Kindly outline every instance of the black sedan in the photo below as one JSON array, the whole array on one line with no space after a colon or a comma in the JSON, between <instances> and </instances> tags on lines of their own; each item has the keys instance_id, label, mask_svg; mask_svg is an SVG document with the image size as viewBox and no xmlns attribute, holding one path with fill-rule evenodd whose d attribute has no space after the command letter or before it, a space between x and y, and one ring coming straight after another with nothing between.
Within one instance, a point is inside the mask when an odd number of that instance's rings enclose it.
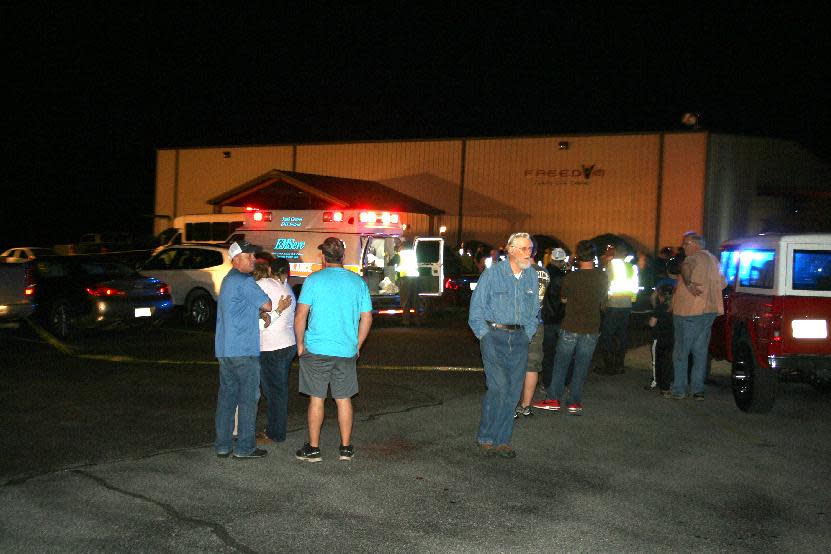
<instances>
[{"instance_id":1,"label":"black sedan","mask_svg":"<svg viewBox=\"0 0 831 554\"><path fill-rule=\"evenodd\" d=\"M101 327L106 328L155 322L172 314L173 306L168 285L155 278L142 276L133 269L117 261L80 255L43 257L32 262L34 281L34 302L37 306L34 315L53 335L62 339L69 338L77 329Z\"/></svg>"}]
</instances>

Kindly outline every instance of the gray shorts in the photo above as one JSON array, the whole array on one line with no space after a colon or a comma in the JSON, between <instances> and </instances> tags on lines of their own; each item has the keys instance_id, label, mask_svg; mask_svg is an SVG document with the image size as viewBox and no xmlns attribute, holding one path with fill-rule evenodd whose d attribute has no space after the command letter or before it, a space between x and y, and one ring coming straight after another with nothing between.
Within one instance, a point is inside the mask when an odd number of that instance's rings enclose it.
<instances>
[{"instance_id":1,"label":"gray shorts","mask_svg":"<svg viewBox=\"0 0 831 554\"><path fill-rule=\"evenodd\" d=\"M528 352L528 358L526 372L538 372L542 371L543 347L543 326L539 325L529 345Z\"/></svg>"},{"instance_id":2,"label":"gray shorts","mask_svg":"<svg viewBox=\"0 0 831 554\"><path fill-rule=\"evenodd\" d=\"M322 398L327 398L327 389L330 389L332 398L337 399L349 398L358 393L358 387L356 365L357 356L349 358L314 354L307 351L299 358L299 392L315 397Z\"/></svg>"}]
</instances>

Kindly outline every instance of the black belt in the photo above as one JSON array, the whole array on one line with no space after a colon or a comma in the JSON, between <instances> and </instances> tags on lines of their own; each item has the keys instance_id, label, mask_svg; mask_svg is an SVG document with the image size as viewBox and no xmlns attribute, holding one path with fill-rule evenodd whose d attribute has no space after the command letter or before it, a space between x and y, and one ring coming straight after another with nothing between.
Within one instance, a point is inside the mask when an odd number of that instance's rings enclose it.
<instances>
[{"instance_id":1,"label":"black belt","mask_svg":"<svg viewBox=\"0 0 831 554\"><path fill-rule=\"evenodd\" d=\"M487 324L492 328L511 332L516 331L522 330L525 328L521 325L515 324L502 324L486 321Z\"/></svg>"}]
</instances>

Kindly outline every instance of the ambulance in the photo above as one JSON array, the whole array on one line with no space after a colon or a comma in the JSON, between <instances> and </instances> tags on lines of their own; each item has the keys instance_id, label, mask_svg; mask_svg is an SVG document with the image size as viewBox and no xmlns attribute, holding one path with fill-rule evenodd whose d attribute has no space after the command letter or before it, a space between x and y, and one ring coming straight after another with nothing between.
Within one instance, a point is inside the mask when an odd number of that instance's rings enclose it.
<instances>
[{"instance_id":1,"label":"ambulance","mask_svg":"<svg viewBox=\"0 0 831 554\"><path fill-rule=\"evenodd\" d=\"M399 213L386 211L334 209L330 210L265 210L246 207L242 226L228 238L229 242L244 239L262 248L273 256L288 259L291 270L290 282L297 296L306 277L323 267L319 246L327 237L334 236L342 240L345 246L344 268L361 276L369 288L375 313L400 313L400 305L395 267L393 261L396 246L403 241L406 227ZM416 237L413 242L419 273L420 297L440 297L444 289L444 240L440 237Z\"/></svg>"}]
</instances>

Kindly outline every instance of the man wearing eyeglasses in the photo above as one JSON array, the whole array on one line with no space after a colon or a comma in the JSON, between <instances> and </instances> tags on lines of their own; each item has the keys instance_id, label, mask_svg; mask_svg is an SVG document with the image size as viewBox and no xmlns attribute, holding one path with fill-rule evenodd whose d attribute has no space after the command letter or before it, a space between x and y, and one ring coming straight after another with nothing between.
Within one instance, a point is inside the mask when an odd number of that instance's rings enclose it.
<instances>
[{"instance_id":1,"label":"man wearing eyeglasses","mask_svg":"<svg viewBox=\"0 0 831 554\"><path fill-rule=\"evenodd\" d=\"M529 345L538 325L539 298L537 273L533 267L533 243L528 233L513 233L507 241L507 259L493 265L482 273L472 297L469 312L469 325L479 340L485 372L487 389L483 402L477 441L481 452L488 456L513 458L517 455L510 445L514 422L514 411L522 390L526 369Z\"/></svg>"}]
</instances>

